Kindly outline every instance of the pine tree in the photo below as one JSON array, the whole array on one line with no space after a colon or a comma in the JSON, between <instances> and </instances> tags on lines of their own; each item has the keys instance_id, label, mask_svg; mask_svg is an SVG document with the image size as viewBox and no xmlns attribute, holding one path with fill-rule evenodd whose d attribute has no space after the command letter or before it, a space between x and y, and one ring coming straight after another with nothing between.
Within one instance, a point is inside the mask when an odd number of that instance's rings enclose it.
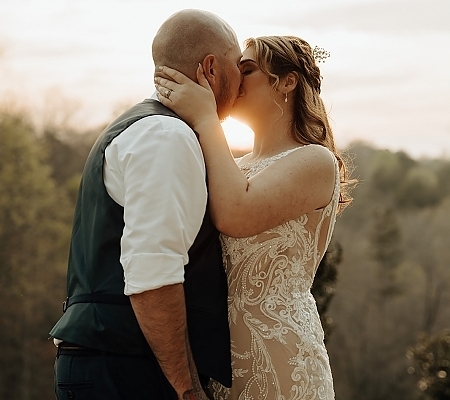
<instances>
[{"instance_id":1,"label":"pine tree","mask_svg":"<svg viewBox=\"0 0 450 400\"><path fill-rule=\"evenodd\" d=\"M334 290L337 276L337 268L342 259L342 249L339 243L336 242L330 245L319 265L313 284L311 291L315 299L325 335L325 342L327 341L333 329L333 319L326 314L334 294Z\"/></svg>"}]
</instances>

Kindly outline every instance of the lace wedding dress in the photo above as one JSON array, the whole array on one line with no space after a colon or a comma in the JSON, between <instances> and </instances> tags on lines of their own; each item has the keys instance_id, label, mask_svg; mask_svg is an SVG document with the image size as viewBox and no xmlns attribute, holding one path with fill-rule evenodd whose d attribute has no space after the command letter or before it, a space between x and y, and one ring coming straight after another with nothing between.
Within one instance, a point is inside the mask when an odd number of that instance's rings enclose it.
<instances>
[{"instance_id":1,"label":"lace wedding dress","mask_svg":"<svg viewBox=\"0 0 450 400\"><path fill-rule=\"evenodd\" d=\"M340 179L337 161L333 155L336 173L334 191L329 205L252 237L244 238L232 238L222 234L221 238L229 288L228 303L232 353L233 383L231 390L215 382L211 385L216 400L327 400L334 399L333 382L327 352L323 342L323 332L315 301L310 291L317 268L329 244L334 226L339 196ZM261 161L239 166L249 178L293 151L302 151L298 147Z\"/></svg>"}]
</instances>

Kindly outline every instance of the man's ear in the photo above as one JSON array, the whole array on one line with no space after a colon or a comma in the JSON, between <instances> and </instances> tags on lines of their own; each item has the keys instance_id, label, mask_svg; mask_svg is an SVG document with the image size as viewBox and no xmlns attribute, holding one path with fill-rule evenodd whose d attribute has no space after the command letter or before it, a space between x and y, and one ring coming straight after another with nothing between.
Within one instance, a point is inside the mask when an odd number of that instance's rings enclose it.
<instances>
[{"instance_id":1,"label":"man's ear","mask_svg":"<svg viewBox=\"0 0 450 400\"><path fill-rule=\"evenodd\" d=\"M216 57L212 54L207 54L209 55L205 56L201 64L203 69L203 72L211 87L215 86L218 78L217 75L217 61Z\"/></svg>"}]
</instances>

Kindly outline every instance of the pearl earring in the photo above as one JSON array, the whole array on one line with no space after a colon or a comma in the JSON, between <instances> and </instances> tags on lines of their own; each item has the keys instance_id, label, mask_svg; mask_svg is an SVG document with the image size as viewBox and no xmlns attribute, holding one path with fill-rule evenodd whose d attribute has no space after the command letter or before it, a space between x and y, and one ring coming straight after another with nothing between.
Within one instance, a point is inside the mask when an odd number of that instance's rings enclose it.
<instances>
[{"instance_id":1,"label":"pearl earring","mask_svg":"<svg viewBox=\"0 0 450 400\"><path fill-rule=\"evenodd\" d=\"M285 100L284 100L286 104L288 101L288 95L286 91L285 96Z\"/></svg>"}]
</instances>

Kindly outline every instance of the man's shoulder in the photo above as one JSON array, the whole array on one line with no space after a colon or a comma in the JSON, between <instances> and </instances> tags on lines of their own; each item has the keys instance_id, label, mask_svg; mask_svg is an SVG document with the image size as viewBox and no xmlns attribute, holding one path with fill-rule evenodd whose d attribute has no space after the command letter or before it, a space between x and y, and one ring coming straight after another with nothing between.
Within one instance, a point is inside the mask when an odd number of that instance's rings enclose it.
<instances>
[{"instance_id":1,"label":"man's shoulder","mask_svg":"<svg viewBox=\"0 0 450 400\"><path fill-rule=\"evenodd\" d=\"M173 116L158 114L146 116L136 122L134 128L141 130L146 133L151 134L165 135L170 134L178 139L185 138L195 138L196 136L193 130L182 120ZM133 129L133 126L129 127Z\"/></svg>"},{"instance_id":2,"label":"man's shoulder","mask_svg":"<svg viewBox=\"0 0 450 400\"><path fill-rule=\"evenodd\" d=\"M119 135L113 139L112 145L117 148L119 152L126 152L126 153L153 149L157 148L161 149L168 146L174 151L178 149L182 152L189 148L196 153L201 153L200 145L194 132L185 122L178 118L170 116L158 114L144 116L130 125Z\"/></svg>"}]
</instances>

